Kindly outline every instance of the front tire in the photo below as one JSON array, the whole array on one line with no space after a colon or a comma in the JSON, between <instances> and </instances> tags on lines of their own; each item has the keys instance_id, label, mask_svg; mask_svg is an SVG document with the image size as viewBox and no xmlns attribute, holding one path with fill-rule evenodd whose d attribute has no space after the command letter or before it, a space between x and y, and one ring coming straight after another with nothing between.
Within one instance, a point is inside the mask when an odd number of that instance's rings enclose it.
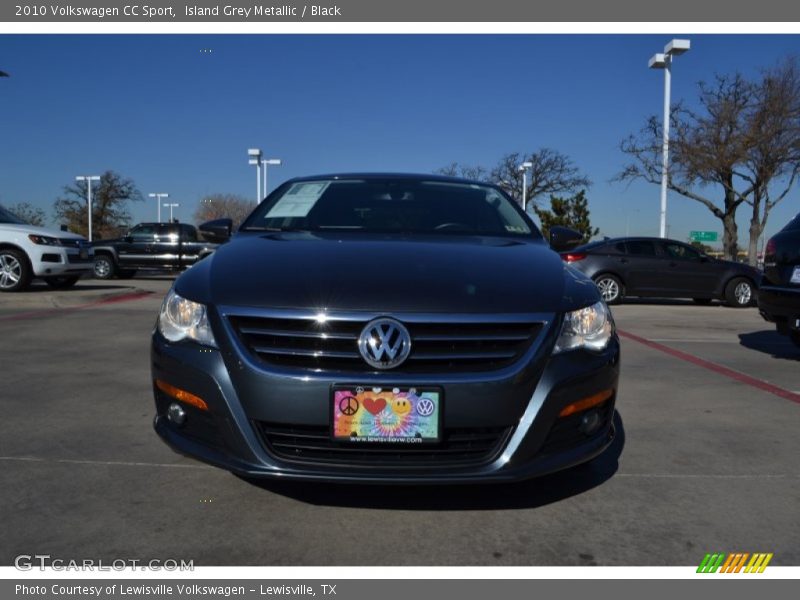
<instances>
[{"instance_id":1,"label":"front tire","mask_svg":"<svg viewBox=\"0 0 800 600\"><path fill-rule=\"evenodd\" d=\"M750 280L740 277L732 280L728 283L725 289L725 299L728 305L735 308L744 308L752 305L755 298L755 289L753 284Z\"/></svg>"},{"instance_id":2,"label":"front tire","mask_svg":"<svg viewBox=\"0 0 800 600\"><path fill-rule=\"evenodd\" d=\"M52 289L65 289L73 287L77 282L80 278L80 276L57 276L53 277L48 277L44 279L45 283Z\"/></svg>"},{"instance_id":3,"label":"front tire","mask_svg":"<svg viewBox=\"0 0 800 600\"><path fill-rule=\"evenodd\" d=\"M0 250L0 292L14 292L24 290L29 284L32 277L32 271L26 255L21 251L11 248Z\"/></svg>"},{"instance_id":4,"label":"front tire","mask_svg":"<svg viewBox=\"0 0 800 600\"><path fill-rule=\"evenodd\" d=\"M622 283L616 276L608 274L603 274L596 277L594 281L600 293L603 300L609 305L620 303L624 295L624 289Z\"/></svg>"},{"instance_id":5,"label":"front tire","mask_svg":"<svg viewBox=\"0 0 800 600\"><path fill-rule=\"evenodd\" d=\"M116 273L116 266L113 260L108 254L96 255L94 262L94 278L104 280L112 279Z\"/></svg>"}]
</instances>

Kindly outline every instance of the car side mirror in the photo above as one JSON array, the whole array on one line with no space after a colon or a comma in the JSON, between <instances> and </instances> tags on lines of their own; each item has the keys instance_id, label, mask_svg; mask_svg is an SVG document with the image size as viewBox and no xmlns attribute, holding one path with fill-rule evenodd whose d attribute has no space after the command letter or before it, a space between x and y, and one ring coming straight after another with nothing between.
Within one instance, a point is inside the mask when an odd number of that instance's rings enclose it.
<instances>
[{"instance_id":1,"label":"car side mirror","mask_svg":"<svg viewBox=\"0 0 800 600\"><path fill-rule=\"evenodd\" d=\"M134 238L130 235L126 235L123 239L126 243L132 243L133 239Z\"/></svg>"},{"instance_id":2,"label":"car side mirror","mask_svg":"<svg viewBox=\"0 0 800 600\"><path fill-rule=\"evenodd\" d=\"M560 252L572 249L582 244L584 237L581 233L569 228L560 226L552 226L549 231L550 245L553 250Z\"/></svg>"},{"instance_id":3,"label":"car side mirror","mask_svg":"<svg viewBox=\"0 0 800 600\"><path fill-rule=\"evenodd\" d=\"M202 223L198 228L203 237L208 241L214 243L225 243L230 239L233 227L233 223L231 219L227 218L223 218Z\"/></svg>"}]
</instances>

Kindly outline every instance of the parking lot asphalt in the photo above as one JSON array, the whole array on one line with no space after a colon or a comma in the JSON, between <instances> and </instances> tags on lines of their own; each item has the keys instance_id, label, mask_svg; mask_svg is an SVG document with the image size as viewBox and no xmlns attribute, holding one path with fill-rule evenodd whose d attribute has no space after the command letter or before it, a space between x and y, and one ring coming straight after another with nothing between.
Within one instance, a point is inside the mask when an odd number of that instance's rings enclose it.
<instances>
[{"instance_id":1,"label":"parking lot asphalt","mask_svg":"<svg viewBox=\"0 0 800 600\"><path fill-rule=\"evenodd\" d=\"M632 302L612 308L624 345L615 442L608 452L587 466L515 485L452 487L385 487L267 483L256 485L171 452L152 431L153 404L149 368L149 338L160 302L172 280L167 275L107 282L81 281L73 290L53 291L36 285L30 292L0 295L3 418L0 429L0 564L10 565L19 554L47 554L60 559L182 559L205 565L697 565L706 552L774 552L773 565L800 565L800 367L800 351L750 309L737 310L718 305L697 306L689 302Z\"/></svg>"}]
</instances>

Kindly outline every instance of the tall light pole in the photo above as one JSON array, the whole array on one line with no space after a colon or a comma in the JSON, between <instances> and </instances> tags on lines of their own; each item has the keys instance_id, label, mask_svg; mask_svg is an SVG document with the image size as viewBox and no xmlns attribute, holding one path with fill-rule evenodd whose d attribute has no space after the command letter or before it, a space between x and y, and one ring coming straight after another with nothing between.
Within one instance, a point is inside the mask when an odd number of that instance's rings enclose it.
<instances>
[{"instance_id":1,"label":"tall light pole","mask_svg":"<svg viewBox=\"0 0 800 600\"><path fill-rule=\"evenodd\" d=\"M161 221L161 199L170 197L168 193L150 193L147 195L151 198L156 198L158 211L157 213L158 217L157 218L159 224Z\"/></svg>"},{"instance_id":2,"label":"tall light pole","mask_svg":"<svg viewBox=\"0 0 800 600\"><path fill-rule=\"evenodd\" d=\"M268 185L267 169L268 165L279 166L282 164L281 159L263 159L262 157L261 163L263 170L263 192L264 196L268 195Z\"/></svg>"},{"instance_id":3,"label":"tall light pole","mask_svg":"<svg viewBox=\"0 0 800 600\"><path fill-rule=\"evenodd\" d=\"M88 223L88 240L93 241L92 224L92 206L91 185L91 181L100 181L100 176L76 176L76 181L86 181L87 187Z\"/></svg>"},{"instance_id":4,"label":"tall light pole","mask_svg":"<svg viewBox=\"0 0 800 600\"><path fill-rule=\"evenodd\" d=\"M178 203L165 203L163 204L164 208L169 207L170 211L170 218L169 222L172 223L173 221L173 208L177 208L181 205Z\"/></svg>"},{"instance_id":5,"label":"tall light pole","mask_svg":"<svg viewBox=\"0 0 800 600\"><path fill-rule=\"evenodd\" d=\"M261 191L261 165L263 154L261 150L256 148L248 148L249 164L256 166L257 182L257 191L256 200L257 204L261 202L262 198Z\"/></svg>"},{"instance_id":6,"label":"tall light pole","mask_svg":"<svg viewBox=\"0 0 800 600\"><path fill-rule=\"evenodd\" d=\"M522 186L522 205L523 211L526 211L527 197L527 173L530 168L531 170L533 166L532 162L527 161L521 164L518 169L522 174L523 181Z\"/></svg>"},{"instance_id":7,"label":"tall light pole","mask_svg":"<svg viewBox=\"0 0 800 600\"><path fill-rule=\"evenodd\" d=\"M666 218L667 204L668 172L669 167L668 163L670 116L671 74L672 58L686 52L690 49L690 40L673 39L664 47L664 53L658 53L652 56L647 64L650 69L664 69L664 98L663 135L662 176L661 187L660 238L666 238Z\"/></svg>"}]
</instances>

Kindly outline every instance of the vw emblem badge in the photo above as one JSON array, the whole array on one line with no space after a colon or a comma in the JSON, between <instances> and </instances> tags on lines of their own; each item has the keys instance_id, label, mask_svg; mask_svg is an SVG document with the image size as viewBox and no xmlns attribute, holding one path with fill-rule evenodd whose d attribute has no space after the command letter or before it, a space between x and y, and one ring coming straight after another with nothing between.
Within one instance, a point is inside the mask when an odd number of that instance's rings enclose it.
<instances>
[{"instance_id":1,"label":"vw emblem badge","mask_svg":"<svg viewBox=\"0 0 800 600\"><path fill-rule=\"evenodd\" d=\"M411 339L408 330L399 322L390 318L379 318L371 321L364 327L358 339L359 352L367 364L377 369L392 369L402 364L409 356L411 349Z\"/></svg>"}]
</instances>

